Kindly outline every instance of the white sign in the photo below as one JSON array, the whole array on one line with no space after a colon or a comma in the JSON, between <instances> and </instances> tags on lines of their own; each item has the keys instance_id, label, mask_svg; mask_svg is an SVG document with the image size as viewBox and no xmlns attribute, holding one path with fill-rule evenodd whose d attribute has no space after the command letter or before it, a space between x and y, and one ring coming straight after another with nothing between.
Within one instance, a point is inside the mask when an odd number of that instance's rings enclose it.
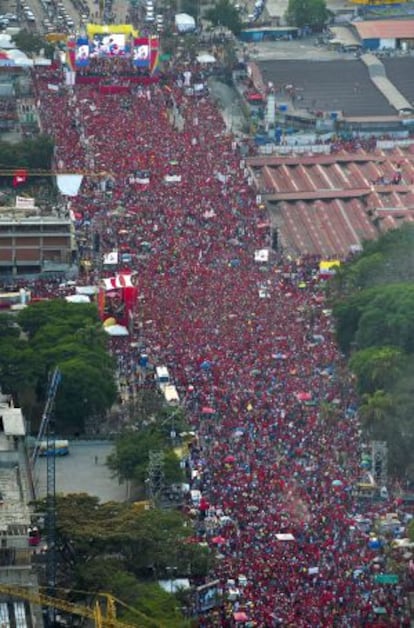
<instances>
[{"instance_id":1,"label":"white sign","mask_svg":"<svg viewBox=\"0 0 414 628\"><path fill-rule=\"evenodd\" d=\"M104 255L103 264L106 265L113 265L118 264L118 251L115 250L108 253Z\"/></svg>"},{"instance_id":2,"label":"white sign","mask_svg":"<svg viewBox=\"0 0 414 628\"><path fill-rule=\"evenodd\" d=\"M16 196L16 208L19 209L31 209L35 208L35 199L31 197L26 197Z\"/></svg>"}]
</instances>

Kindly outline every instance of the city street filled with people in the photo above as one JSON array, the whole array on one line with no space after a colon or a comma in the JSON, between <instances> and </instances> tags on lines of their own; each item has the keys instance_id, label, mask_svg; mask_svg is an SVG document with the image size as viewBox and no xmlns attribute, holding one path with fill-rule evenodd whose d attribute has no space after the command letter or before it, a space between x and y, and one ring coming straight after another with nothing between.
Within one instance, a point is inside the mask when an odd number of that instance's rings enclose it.
<instances>
[{"instance_id":1,"label":"city street filled with people","mask_svg":"<svg viewBox=\"0 0 414 628\"><path fill-rule=\"evenodd\" d=\"M199 616L199 626L369 627L410 625L404 585L381 584L377 577L385 568L383 552L372 540L371 529L357 525L362 507L354 492L361 475L361 446L355 394L344 360L335 344L332 314L326 305L318 258L309 257L293 259L271 249L272 240L266 208L256 196L236 138L227 133L219 110L204 91L200 97L188 89L197 79L200 68L187 66L171 68L161 84L133 85L128 94L104 95L93 85L64 86L60 68L43 68L36 71L35 86L42 126L56 138L55 160L61 170L86 173L78 195L69 199L78 230L90 239L99 234L100 256L113 250L129 255L127 269L136 273L139 298L133 315L137 321L129 338L111 339L119 366L130 381L140 353L147 353L152 363L168 365L196 436L189 449L187 468L191 486L202 498L188 499L187 510L195 523L194 542L206 542L218 556L212 577L227 594L224 604ZM397 508L389 499L371 506L370 520ZM58 284L37 282L32 289L38 296L58 294ZM106 272L96 265L82 281L97 285ZM50 83L61 85L59 91L47 89Z\"/></svg>"}]
</instances>

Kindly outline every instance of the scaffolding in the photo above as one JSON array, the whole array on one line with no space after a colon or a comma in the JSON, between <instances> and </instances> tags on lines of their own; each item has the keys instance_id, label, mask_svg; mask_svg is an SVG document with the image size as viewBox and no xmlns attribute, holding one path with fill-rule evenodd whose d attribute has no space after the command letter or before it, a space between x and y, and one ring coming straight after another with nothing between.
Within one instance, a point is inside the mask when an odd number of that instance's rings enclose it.
<instances>
[{"instance_id":1,"label":"scaffolding","mask_svg":"<svg viewBox=\"0 0 414 628\"><path fill-rule=\"evenodd\" d=\"M379 487L386 487L388 479L388 456L387 443L384 441L372 441L371 444L372 468L372 474L376 484Z\"/></svg>"},{"instance_id":2,"label":"scaffolding","mask_svg":"<svg viewBox=\"0 0 414 628\"><path fill-rule=\"evenodd\" d=\"M149 455L148 476L147 483L148 499L152 506L158 501L164 488L164 453L161 451L150 451Z\"/></svg>"}]
</instances>

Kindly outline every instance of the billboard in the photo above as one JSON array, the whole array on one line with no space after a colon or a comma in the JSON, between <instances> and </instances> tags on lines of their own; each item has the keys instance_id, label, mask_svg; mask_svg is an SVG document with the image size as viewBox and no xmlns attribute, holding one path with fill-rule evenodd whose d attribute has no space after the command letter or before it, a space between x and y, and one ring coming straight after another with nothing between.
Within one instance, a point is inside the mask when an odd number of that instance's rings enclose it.
<instances>
[{"instance_id":1,"label":"billboard","mask_svg":"<svg viewBox=\"0 0 414 628\"><path fill-rule=\"evenodd\" d=\"M136 67L148 68L150 64L150 38L146 37L143 37L134 39L133 58L133 62Z\"/></svg>"},{"instance_id":2,"label":"billboard","mask_svg":"<svg viewBox=\"0 0 414 628\"><path fill-rule=\"evenodd\" d=\"M76 40L75 53L75 63L77 67L87 66L89 63L89 42L87 38L79 38Z\"/></svg>"}]
</instances>

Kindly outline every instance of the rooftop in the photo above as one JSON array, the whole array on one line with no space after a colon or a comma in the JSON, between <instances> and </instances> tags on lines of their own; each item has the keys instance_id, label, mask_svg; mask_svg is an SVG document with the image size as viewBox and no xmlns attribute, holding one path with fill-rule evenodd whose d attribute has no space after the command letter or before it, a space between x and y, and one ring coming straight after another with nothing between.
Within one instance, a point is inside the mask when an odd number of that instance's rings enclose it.
<instances>
[{"instance_id":1,"label":"rooftop","mask_svg":"<svg viewBox=\"0 0 414 628\"><path fill-rule=\"evenodd\" d=\"M354 22L354 27L362 40L367 39L414 39L414 20L373 20L371 21Z\"/></svg>"},{"instance_id":2,"label":"rooftop","mask_svg":"<svg viewBox=\"0 0 414 628\"><path fill-rule=\"evenodd\" d=\"M267 201L272 217L273 227L277 229L280 242L286 251L295 254L316 254L326 257L345 258L354 247L360 247L364 240L376 238L380 233L399 226L403 221L414 221L414 152L398 148L391 151L345 153L319 156L267 157L254 157L247 161L253 172L258 190Z\"/></svg>"},{"instance_id":3,"label":"rooftop","mask_svg":"<svg viewBox=\"0 0 414 628\"><path fill-rule=\"evenodd\" d=\"M286 86L292 86L294 97L294 104L297 109L307 109L313 111L341 111L345 117L352 116L388 116L395 115L395 110L371 81L367 67L360 59L351 60L323 61L314 62L310 61L289 60L283 61L257 61L265 83L272 81L278 91L283 94ZM277 96L283 103L283 95Z\"/></svg>"}]
</instances>

